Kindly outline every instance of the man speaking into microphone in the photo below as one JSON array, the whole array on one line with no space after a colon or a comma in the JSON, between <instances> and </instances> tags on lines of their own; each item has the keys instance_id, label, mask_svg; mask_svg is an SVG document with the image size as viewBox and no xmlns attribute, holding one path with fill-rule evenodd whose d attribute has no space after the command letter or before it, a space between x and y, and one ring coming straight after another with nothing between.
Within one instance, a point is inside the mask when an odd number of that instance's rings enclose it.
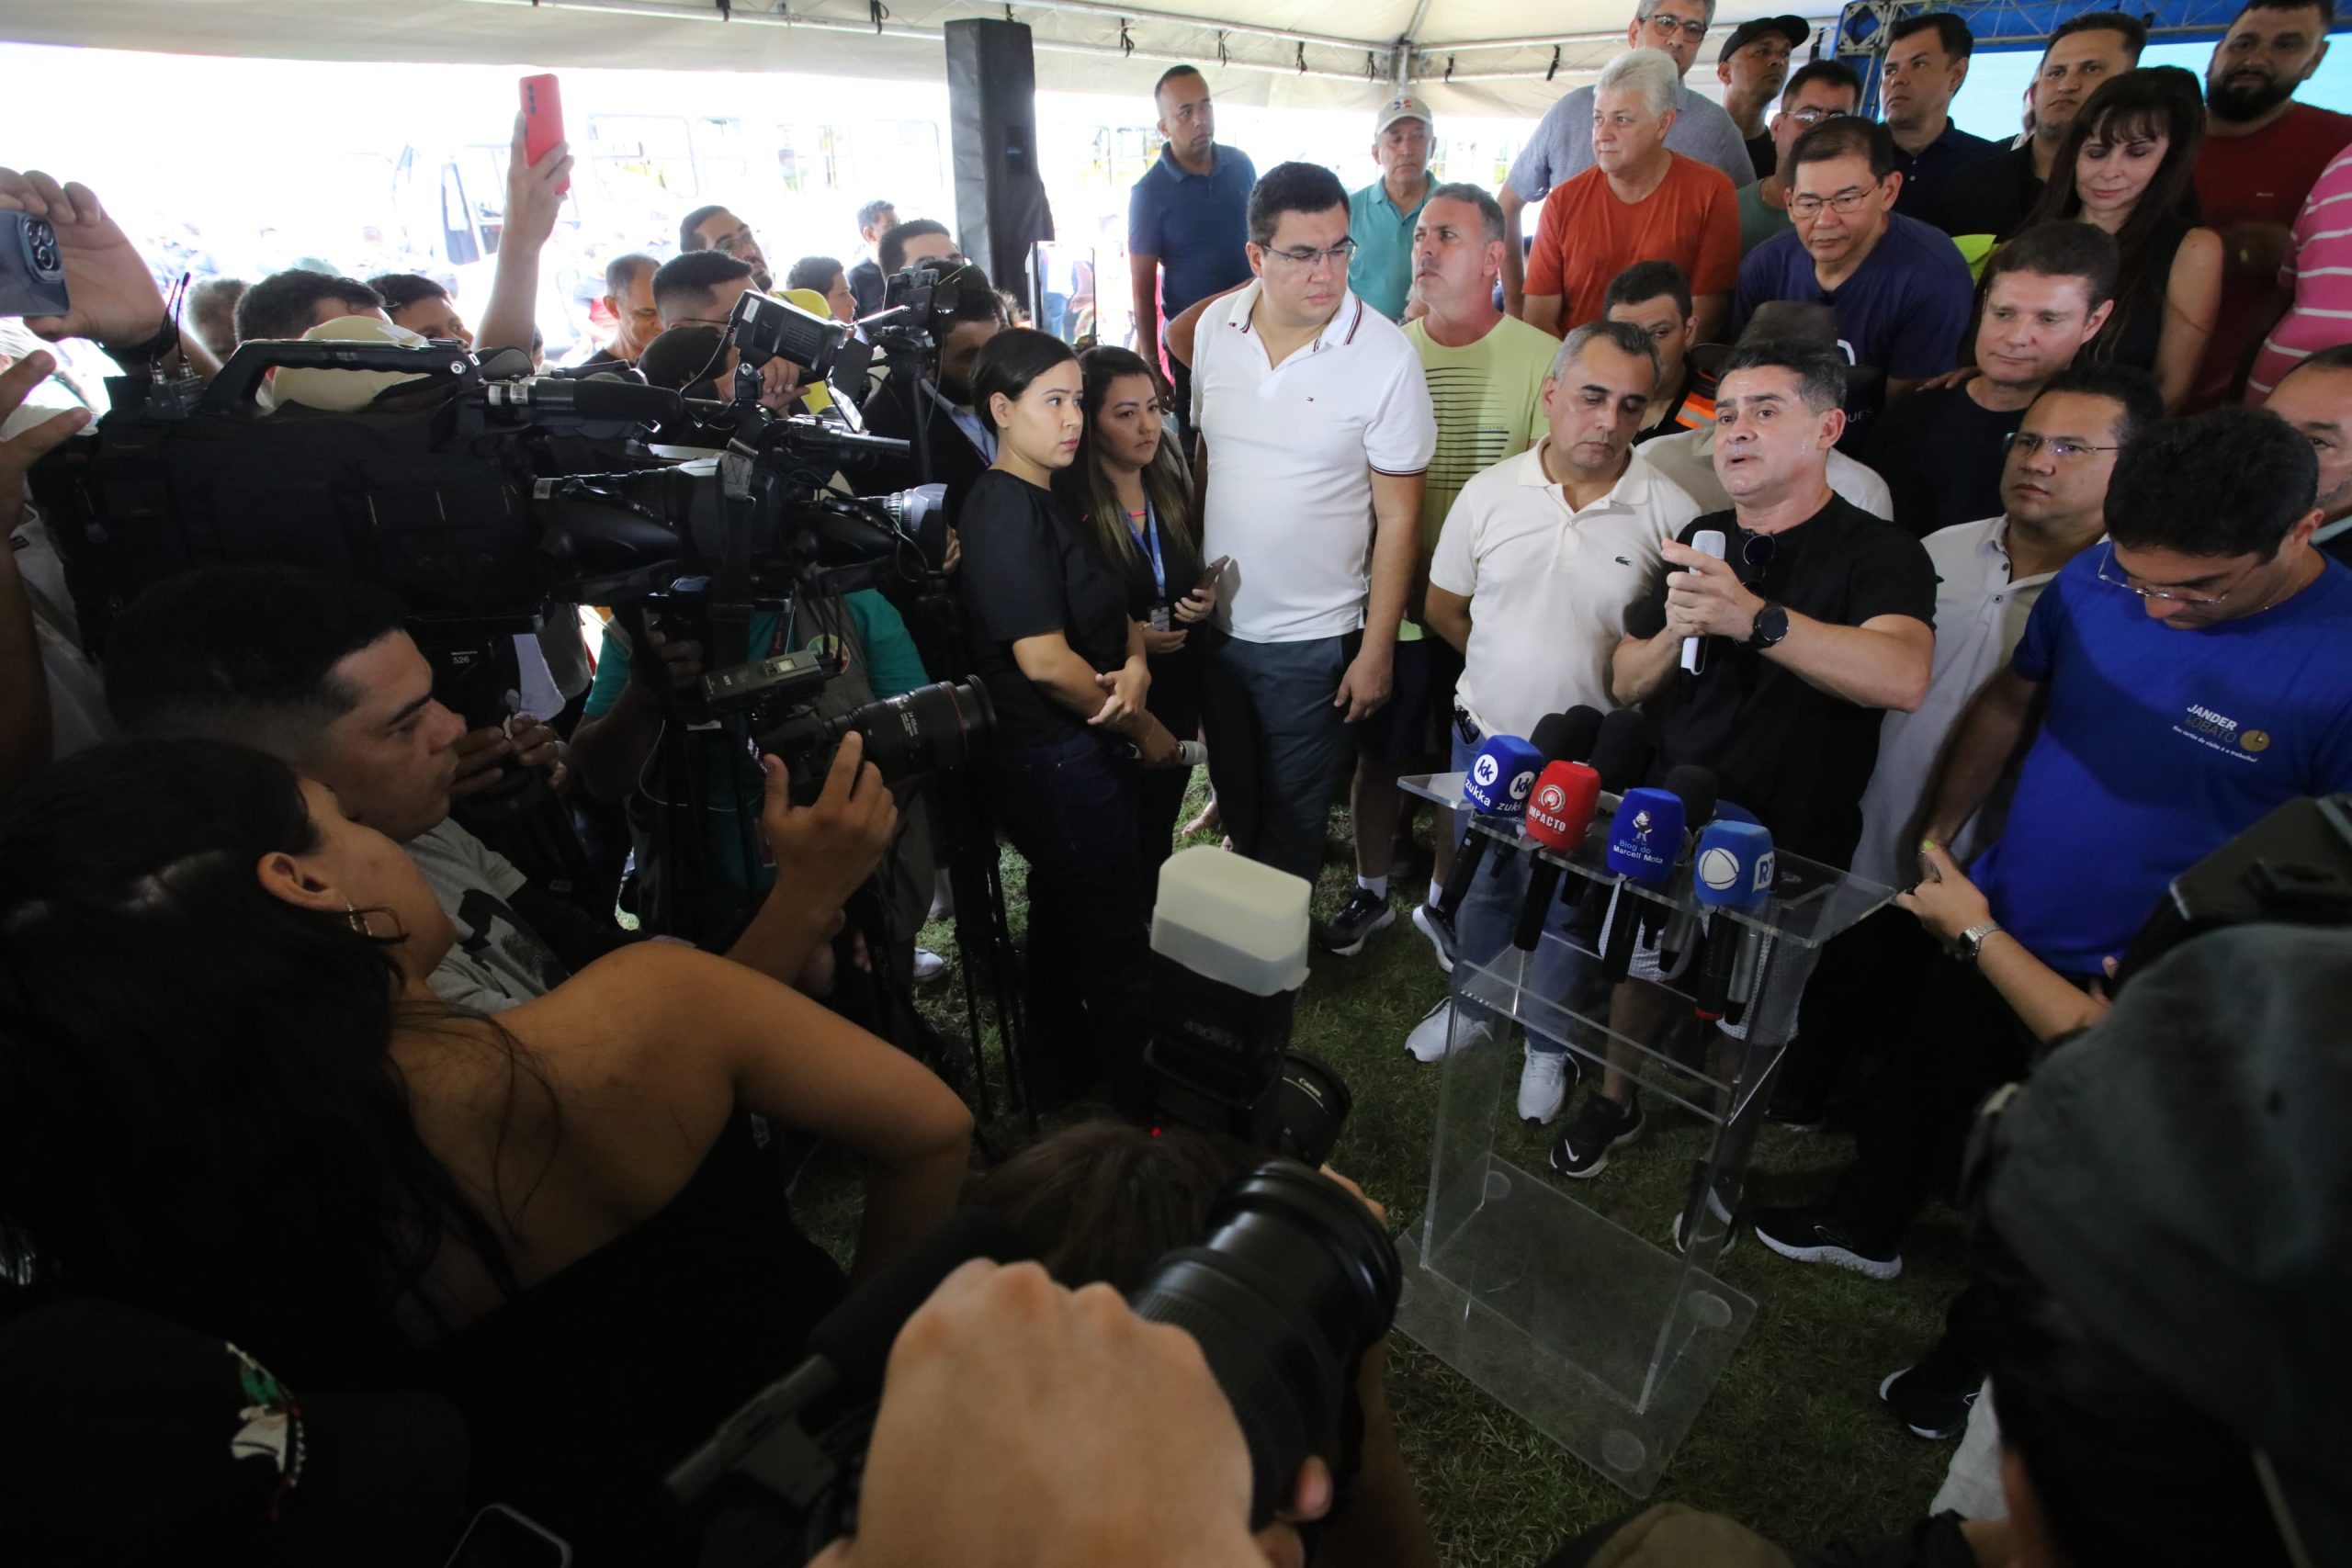
<instances>
[{"instance_id":1,"label":"man speaking into microphone","mask_svg":"<svg viewBox=\"0 0 2352 1568\"><path fill-rule=\"evenodd\" d=\"M1655 351L1645 333L1623 322L1579 325L1562 343L1540 394L1546 432L1534 447L1471 478L1445 518L1430 568L1425 624L1464 656L1452 732L1453 767L1465 769L1489 734L1531 735L1541 716L1578 706L1609 709L1609 660L1623 632L1625 611L1662 564L1661 550L1698 512L1688 494L1656 472L1632 445L1657 371ZM1483 964L1510 944L1529 891L1529 862L1521 856L1498 874L1480 874L1454 919L1455 954ZM1538 942L1524 981L1546 998L1571 1008L1597 1004L1598 964L1559 942ZM1521 1117L1548 1123L1565 1101L1567 1056L1563 1046L1531 1033L1518 1104ZM1407 1048L1422 1062L1444 1056L1453 1020L1443 999L1412 1030ZM1544 927L1562 930L1573 911L1554 901ZM1425 931L1439 931L1426 906L1414 918Z\"/></svg>"},{"instance_id":2,"label":"man speaking into microphone","mask_svg":"<svg viewBox=\"0 0 2352 1568\"><path fill-rule=\"evenodd\" d=\"M1829 454L1843 432L1844 359L1831 347L1767 341L1736 349L1726 360L1718 392L1714 467L1735 509L1700 517L1662 550L1666 564L1627 621L1611 662L1611 694L1619 703L1649 705L1659 724L1658 770L1694 763L1715 774L1719 799L1745 807L1764 824L1779 852L1845 867L1860 840L1861 798L1876 759L1883 712L1917 708L1930 682L1936 575L1919 542L1835 495L1826 477ZM1553 1166L1570 1177L1596 1174L1611 1150L1639 1134L1642 1115L1632 1083L1614 1063L1555 1145ZM1612 1032L1655 1043L1684 1002L1648 982L1621 983L1610 1001ZM1706 638L1697 675L1681 670L1684 639ZM1712 529L1726 541L1724 559L1690 547L1697 536Z\"/></svg>"}]
</instances>

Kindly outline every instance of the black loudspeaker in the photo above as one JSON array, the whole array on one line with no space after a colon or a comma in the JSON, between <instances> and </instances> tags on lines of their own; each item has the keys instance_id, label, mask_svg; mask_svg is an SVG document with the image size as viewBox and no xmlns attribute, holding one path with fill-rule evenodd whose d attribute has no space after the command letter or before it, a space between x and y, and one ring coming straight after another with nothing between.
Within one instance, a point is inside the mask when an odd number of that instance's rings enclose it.
<instances>
[{"instance_id":1,"label":"black loudspeaker","mask_svg":"<svg viewBox=\"0 0 2352 1568\"><path fill-rule=\"evenodd\" d=\"M983 266L998 288L1011 290L1032 311L1028 262L1034 243L1054 239L1054 223L1036 159L1034 62L1028 26L993 18L948 21L944 28L951 118L952 154L959 246L966 256Z\"/></svg>"}]
</instances>

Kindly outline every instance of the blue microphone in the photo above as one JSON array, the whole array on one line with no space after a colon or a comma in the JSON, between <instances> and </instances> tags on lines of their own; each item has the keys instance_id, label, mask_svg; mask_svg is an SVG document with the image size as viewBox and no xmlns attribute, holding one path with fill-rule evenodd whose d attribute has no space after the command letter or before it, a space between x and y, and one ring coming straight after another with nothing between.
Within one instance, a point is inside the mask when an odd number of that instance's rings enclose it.
<instances>
[{"instance_id":1,"label":"blue microphone","mask_svg":"<svg viewBox=\"0 0 2352 1568\"><path fill-rule=\"evenodd\" d=\"M1669 885L1684 848L1685 804L1679 795L1663 788L1637 787L1624 791L1611 828L1605 856L1607 866L1620 877L1616 911L1609 925L1603 954L1605 977L1613 983L1626 979L1642 921L1631 886L1663 888Z\"/></svg>"},{"instance_id":2,"label":"blue microphone","mask_svg":"<svg viewBox=\"0 0 2352 1568\"><path fill-rule=\"evenodd\" d=\"M1717 819L1702 833L1693 858L1693 892L1698 902L1708 908L1754 914L1769 905L1776 877L1776 856L1770 833L1759 824ZM1711 917L1695 998L1695 1014L1702 1020L1716 1021L1726 1016L1726 1001L1742 947L1756 937L1752 929L1734 920Z\"/></svg>"},{"instance_id":3,"label":"blue microphone","mask_svg":"<svg viewBox=\"0 0 2352 1568\"><path fill-rule=\"evenodd\" d=\"M1546 759L1533 743L1512 735L1489 736L1474 757L1464 779L1464 802L1475 814L1493 824L1522 819L1536 778ZM1465 834L1441 893L1435 914L1449 929L1493 840L1487 834L1475 829Z\"/></svg>"}]
</instances>

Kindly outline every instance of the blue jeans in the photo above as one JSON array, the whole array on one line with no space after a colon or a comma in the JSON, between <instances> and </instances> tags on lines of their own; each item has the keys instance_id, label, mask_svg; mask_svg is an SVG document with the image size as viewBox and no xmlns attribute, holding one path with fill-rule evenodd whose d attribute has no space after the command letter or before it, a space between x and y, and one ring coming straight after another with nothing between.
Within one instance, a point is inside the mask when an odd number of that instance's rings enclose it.
<instances>
[{"instance_id":1,"label":"blue jeans","mask_svg":"<svg viewBox=\"0 0 2352 1568\"><path fill-rule=\"evenodd\" d=\"M990 769L996 820L1029 865L1024 1005L1030 1042L1023 1061L1033 1094L1044 1108L1062 1104L1104 1083L1120 1109L1133 1111L1142 1104L1142 1055L1148 1025L1149 958L1145 859L1140 849L1136 770L1090 730L1043 745L997 748Z\"/></svg>"},{"instance_id":2,"label":"blue jeans","mask_svg":"<svg viewBox=\"0 0 2352 1568\"><path fill-rule=\"evenodd\" d=\"M1334 791L1353 758L1354 738L1333 697L1361 640L1359 633L1294 643L1251 643L1203 628L1193 635L1207 638L1203 664L1202 725L1222 820L1239 853L1313 882L1323 860L1328 817Z\"/></svg>"},{"instance_id":3,"label":"blue jeans","mask_svg":"<svg viewBox=\"0 0 2352 1568\"><path fill-rule=\"evenodd\" d=\"M1487 967L1511 944L1513 932L1527 897L1532 866L1530 856L1516 856L1498 871L1492 849L1455 915L1456 958ZM1524 987L1559 1005L1589 1016L1604 1014L1609 989L1599 956L1562 942L1539 940L1535 952L1528 957ZM1565 937L1576 911L1554 893L1543 929L1547 935ZM1449 728L1453 771L1466 772L1477 751L1477 743L1464 741L1459 727ZM1561 1054L1566 1045L1531 1029L1527 1035L1531 1051ZM1575 894L1586 886L1583 880L1563 873L1562 885ZM1466 809L1456 812L1466 837L1470 814Z\"/></svg>"}]
</instances>

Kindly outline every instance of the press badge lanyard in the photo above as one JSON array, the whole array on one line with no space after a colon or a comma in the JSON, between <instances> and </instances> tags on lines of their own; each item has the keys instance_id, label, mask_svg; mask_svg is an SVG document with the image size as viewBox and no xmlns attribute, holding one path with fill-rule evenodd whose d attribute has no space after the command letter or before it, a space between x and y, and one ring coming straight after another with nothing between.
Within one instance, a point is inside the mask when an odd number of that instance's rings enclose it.
<instances>
[{"instance_id":1,"label":"press badge lanyard","mask_svg":"<svg viewBox=\"0 0 2352 1568\"><path fill-rule=\"evenodd\" d=\"M1159 531L1157 526L1156 512L1148 495L1143 525L1140 529L1129 518L1129 527L1139 551L1148 550L1155 582L1155 602L1167 600L1165 568Z\"/></svg>"}]
</instances>

